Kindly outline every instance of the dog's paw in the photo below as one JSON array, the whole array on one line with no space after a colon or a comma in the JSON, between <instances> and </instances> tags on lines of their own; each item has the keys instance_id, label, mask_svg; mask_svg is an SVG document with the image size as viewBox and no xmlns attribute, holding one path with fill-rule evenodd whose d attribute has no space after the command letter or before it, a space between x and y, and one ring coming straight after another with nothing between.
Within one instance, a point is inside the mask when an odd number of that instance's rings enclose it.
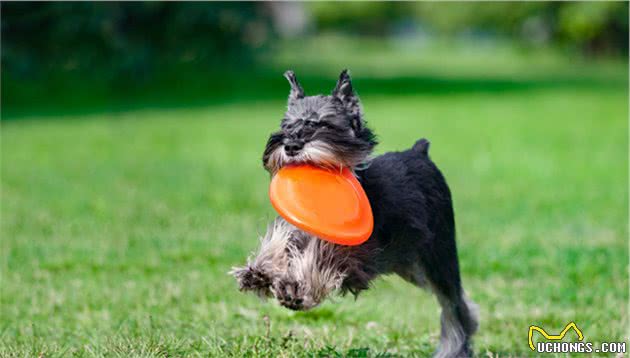
<instances>
[{"instance_id":1,"label":"dog's paw","mask_svg":"<svg viewBox=\"0 0 630 358\"><path fill-rule=\"evenodd\" d=\"M239 290L244 291L254 291L258 295L262 297L268 297L272 293L270 292L271 280L263 271L247 266L248 267L234 268L229 273L234 276L239 284Z\"/></svg>"},{"instance_id":2,"label":"dog's paw","mask_svg":"<svg viewBox=\"0 0 630 358\"><path fill-rule=\"evenodd\" d=\"M285 279L281 279L273 284L272 290L279 303L283 306L290 309L295 310L305 310L304 302L304 298L298 283L292 280Z\"/></svg>"}]
</instances>

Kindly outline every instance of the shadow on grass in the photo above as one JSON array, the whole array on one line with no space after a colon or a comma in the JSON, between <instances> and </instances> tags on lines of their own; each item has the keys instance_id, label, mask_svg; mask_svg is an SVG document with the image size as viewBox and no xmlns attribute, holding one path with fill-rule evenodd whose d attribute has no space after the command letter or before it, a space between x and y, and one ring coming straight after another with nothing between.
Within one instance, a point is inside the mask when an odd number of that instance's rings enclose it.
<instances>
[{"instance_id":1,"label":"shadow on grass","mask_svg":"<svg viewBox=\"0 0 630 358\"><path fill-rule=\"evenodd\" d=\"M318 309L309 311L301 312L297 312L292 318L297 321L308 322L312 322L327 321L332 320L336 316L335 312L329 309L323 308Z\"/></svg>"},{"instance_id":2,"label":"shadow on grass","mask_svg":"<svg viewBox=\"0 0 630 358\"><path fill-rule=\"evenodd\" d=\"M95 78L66 78L57 81L39 82L34 80L26 81L2 77L2 120L26 118L68 115L83 115L120 112L143 109L193 108L229 104L247 106L253 102L274 100L284 101L287 95L288 87L280 72L270 71L244 73L233 73L187 72L175 73L141 83L107 84ZM423 95L440 96L444 95L486 93L498 94L512 92L551 89L590 89L618 91L627 89L625 78L575 77L562 76L520 79L484 77L466 78L452 78L427 75L389 78L357 76L353 79L354 85L360 95L366 97L379 95L394 96ZM335 78L314 73L307 73L299 77L308 94L329 93L335 84Z\"/></svg>"}]
</instances>

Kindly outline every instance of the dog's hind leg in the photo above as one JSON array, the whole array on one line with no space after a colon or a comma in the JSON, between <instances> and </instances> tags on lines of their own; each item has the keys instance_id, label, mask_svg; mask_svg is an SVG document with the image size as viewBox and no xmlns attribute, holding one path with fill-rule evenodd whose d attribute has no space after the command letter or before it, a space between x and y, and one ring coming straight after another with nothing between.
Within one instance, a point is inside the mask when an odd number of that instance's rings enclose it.
<instances>
[{"instance_id":1,"label":"dog's hind leg","mask_svg":"<svg viewBox=\"0 0 630 358\"><path fill-rule=\"evenodd\" d=\"M442 309L441 318L441 335L439 348L435 355L436 358L448 358L473 357L470 340L477 328L476 305L463 296L457 299L446 297L438 293L437 296Z\"/></svg>"},{"instance_id":2,"label":"dog's hind leg","mask_svg":"<svg viewBox=\"0 0 630 358\"><path fill-rule=\"evenodd\" d=\"M478 326L477 307L473 302L467 299L462 289L457 259L456 248L441 245L437 247L425 247L420 252L420 258L422 270L432 290L436 295L442 309L441 318L441 331L440 346L434 357L445 358L471 357L473 353L471 349L471 337L476 331Z\"/></svg>"},{"instance_id":3,"label":"dog's hind leg","mask_svg":"<svg viewBox=\"0 0 630 358\"><path fill-rule=\"evenodd\" d=\"M477 328L477 306L465 296L460 288L453 287L450 289L446 289L447 282L443 281L434 282L436 279L435 270L425 270L423 266L417 263L415 263L401 270L396 270L397 274L406 281L410 282L418 287L432 290L436 294L439 303L442 309L441 318L441 334L439 350L435 354L435 358L450 358L471 357L472 353L470 345L470 338L475 332Z\"/></svg>"}]
</instances>

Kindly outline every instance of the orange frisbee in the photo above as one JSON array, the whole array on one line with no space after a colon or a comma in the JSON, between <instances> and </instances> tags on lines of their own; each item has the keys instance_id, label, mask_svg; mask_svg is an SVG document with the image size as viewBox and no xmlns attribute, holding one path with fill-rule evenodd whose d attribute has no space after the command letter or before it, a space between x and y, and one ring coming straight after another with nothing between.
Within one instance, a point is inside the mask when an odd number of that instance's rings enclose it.
<instances>
[{"instance_id":1,"label":"orange frisbee","mask_svg":"<svg viewBox=\"0 0 630 358\"><path fill-rule=\"evenodd\" d=\"M322 239L342 245L358 245L366 241L372 233L373 227L373 216L369 201L361 185L349 169L345 168L341 170L327 169L307 165L285 166L277 172L271 181L269 193L271 202L276 211L286 220L297 227Z\"/></svg>"}]
</instances>

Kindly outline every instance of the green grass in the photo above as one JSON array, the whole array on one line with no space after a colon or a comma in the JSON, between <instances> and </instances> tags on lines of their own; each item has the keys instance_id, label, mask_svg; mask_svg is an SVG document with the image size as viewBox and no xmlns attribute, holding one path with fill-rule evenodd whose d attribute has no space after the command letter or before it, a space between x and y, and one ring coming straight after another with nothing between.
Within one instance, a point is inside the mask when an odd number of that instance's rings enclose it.
<instances>
[{"instance_id":1,"label":"green grass","mask_svg":"<svg viewBox=\"0 0 630 358\"><path fill-rule=\"evenodd\" d=\"M262 100L235 101L186 109L148 109L109 114L28 118L2 122L2 267L0 325L0 356L181 356L326 356L429 355L439 340L439 309L433 297L393 276L381 279L355 302L351 297L340 298L308 313L294 313L240 292L227 270L243 262L274 215L267 198L268 178L259 161L268 133L277 127L285 101L264 95ZM369 82L362 96L368 120L381 139L378 152L408 148L418 137L431 139L431 155L447 177L454 197L464 287L481 308L481 327L474 343L479 356L522 356L531 354L527 342L528 325L537 324L555 334L572 320L583 330L587 342L627 340L628 131L627 88L623 82L571 80L543 85L504 77L503 86L449 79L416 83L414 75L385 83L392 88L378 92L379 82ZM397 82L409 86L395 94ZM626 70L620 70L617 78L627 78Z\"/></svg>"}]
</instances>

